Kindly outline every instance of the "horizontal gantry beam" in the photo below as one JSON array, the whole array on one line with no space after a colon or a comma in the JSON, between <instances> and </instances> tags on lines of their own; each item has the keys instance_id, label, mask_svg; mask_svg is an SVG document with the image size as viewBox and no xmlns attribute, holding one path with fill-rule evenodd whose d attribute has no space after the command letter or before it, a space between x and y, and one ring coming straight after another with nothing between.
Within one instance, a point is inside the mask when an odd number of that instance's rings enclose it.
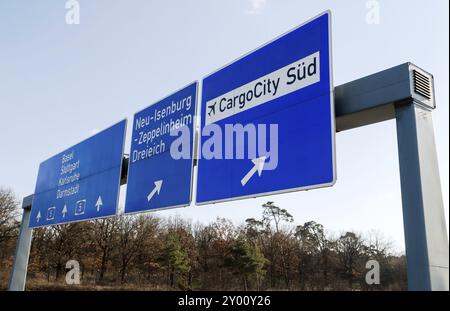
<instances>
[{"instance_id":1,"label":"horizontal gantry beam","mask_svg":"<svg viewBox=\"0 0 450 311\"><path fill-rule=\"evenodd\" d=\"M339 86L335 87L334 91L336 124L336 131L341 131L388 120L396 118L395 107L411 100L427 109L435 109L434 90L434 84L432 75L410 63L405 63L386 70L355 80Z\"/></svg>"}]
</instances>

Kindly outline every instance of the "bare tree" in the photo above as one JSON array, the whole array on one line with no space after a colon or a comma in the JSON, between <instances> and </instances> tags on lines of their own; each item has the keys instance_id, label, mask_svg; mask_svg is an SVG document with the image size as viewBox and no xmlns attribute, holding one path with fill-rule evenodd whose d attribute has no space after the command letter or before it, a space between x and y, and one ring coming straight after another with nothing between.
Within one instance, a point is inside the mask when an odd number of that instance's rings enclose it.
<instances>
[{"instance_id":1,"label":"bare tree","mask_svg":"<svg viewBox=\"0 0 450 311\"><path fill-rule=\"evenodd\" d=\"M274 205L274 204L275 203L270 201L262 205L263 209L263 223L267 224L269 227L272 222L275 224L275 228L277 233L279 232L279 226L281 221L289 222L293 222L293 217L286 209L282 209L279 207Z\"/></svg>"},{"instance_id":2,"label":"bare tree","mask_svg":"<svg viewBox=\"0 0 450 311\"><path fill-rule=\"evenodd\" d=\"M275 287L277 279L276 275L278 274L277 270L281 270L285 283L289 284L289 279L286 275L288 268L285 258L280 255L286 252L283 249L283 243L284 237L280 230L281 222L291 223L294 221L293 216L288 211L277 206L271 201L270 201L262 205L263 209L262 216L262 222L266 229L262 232L265 236L262 241L264 253L269 261L269 274L271 287ZM275 226L275 233L272 229L272 222Z\"/></svg>"},{"instance_id":3,"label":"bare tree","mask_svg":"<svg viewBox=\"0 0 450 311\"><path fill-rule=\"evenodd\" d=\"M313 261L315 269L307 272L311 276L315 271L322 270L322 274L323 278L322 282L315 282L317 283L321 283L319 288L324 289L328 282L330 259L332 244L326 237L324 227L320 224L310 220L302 225L297 226L295 235L299 242L300 253L304 258L309 256L309 260Z\"/></svg>"},{"instance_id":4,"label":"bare tree","mask_svg":"<svg viewBox=\"0 0 450 311\"><path fill-rule=\"evenodd\" d=\"M141 215L135 217L131 217L122 215L118 217L118 241L117 246L119 265L120 280L123 285L130 263L138 253L140 248L143 247L144 242L151 232L153 228L149 220L149 216Z\"/></svg>"},{"instance_id":5,"label":"bare tree","mask_svg":"<svg viewBox=\"0 0 450 311\"><path fill-rule=\"evenodd\" d=\"M18 203L16 198L14 194L11 190L0 188L0 245L5 242L5 241L14 237L17 235L18 223L16 218L18 215Z\"/></svg>"},{"instance_id":6,"label":"bare tree","mask_svg":"<svg viewBox=\"0 0 450 311\"><path fill-rule=\"evenodd\" d=\"M336 245L337 245L338 258L342 266L340 270L342 271L343 275L348 281L349 289L353 289L353 283L356 277L359 277L360 271L358 268L360 268L362 255L366 248L360 235L356 234L352 232L347 232L339 238Z\"/></svg>"},{"instance_id":7,"label":"bare tree","mask_svg":"<svg viewBox=\"0 0 450 311\"><path fill-rule=\"evenodd\" d=\"M114 239L116 236L118 226L116 216L111 218L107 218L94 221L94 225L91 234L92 238L99 249L100 253L100 265L98 269L98 281L101 282L103 281L107 268L109 262L111 258L111 253L113 249L114 245Z\"/></svg>"}]
</instances>

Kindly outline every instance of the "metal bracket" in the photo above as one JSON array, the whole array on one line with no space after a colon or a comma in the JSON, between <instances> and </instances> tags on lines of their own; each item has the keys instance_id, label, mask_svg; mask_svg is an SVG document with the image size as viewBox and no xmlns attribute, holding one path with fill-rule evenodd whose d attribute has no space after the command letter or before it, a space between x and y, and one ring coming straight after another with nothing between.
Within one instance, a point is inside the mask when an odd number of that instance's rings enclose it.
<instances>
[{"instance_id":1,"label":"metal bracket","mask_svg":"<svg viewBox=\"0 0 450 311\"><path fill-rule=\"evenodd\" d=\"M336 87L334 91L335 97L336 131L341 131L388 120L396 118L395 109L395 105L401 103L408 103L412 100L426 109L435 109L434 88L434 80L432 75L410 63L404 63L404 64L358 79ZM431 95L429 99L420 94L416 92L415 84L429 88ZM424 85L422 81L415 81L414 76L414 72L418 72L428 79L428 85Z\"/></svg>"}]
</instances>

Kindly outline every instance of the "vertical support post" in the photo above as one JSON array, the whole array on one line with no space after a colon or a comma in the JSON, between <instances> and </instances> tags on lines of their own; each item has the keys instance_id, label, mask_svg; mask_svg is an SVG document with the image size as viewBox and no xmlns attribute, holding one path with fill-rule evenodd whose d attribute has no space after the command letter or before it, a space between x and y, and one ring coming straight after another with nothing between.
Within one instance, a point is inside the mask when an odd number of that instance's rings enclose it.
<instances>
[{"instance_id":1,"label":"vertical support post","mask_svg":"<svg viewBox=\"0 0 450 311\"><path fill-rule=\"evenodd\" d=\"M412 99L404 104L397 105L395 109L396 115L397 132L401 185L407 264L408 286L409 290L449 290L449 250L444 211L438 166L431 111L421 106Z\"/></svg>"},{"instance_id":2,"label":"vertical support post","mask_svg":"<svg viewBox=\"0 0 450 311\"><path fill-rule=\"evenodd\" d=\"M30 250L32 237L32 230L33 229L29 228L29 223L31 211L31 204L33 196L24 197L22 205L23 212L19 236L17 241L16 250L13 267L13 270L11 274L10 281L8 289L10 291L24 291L25 287L28 264Z\"/></svg>"}]
</instances>

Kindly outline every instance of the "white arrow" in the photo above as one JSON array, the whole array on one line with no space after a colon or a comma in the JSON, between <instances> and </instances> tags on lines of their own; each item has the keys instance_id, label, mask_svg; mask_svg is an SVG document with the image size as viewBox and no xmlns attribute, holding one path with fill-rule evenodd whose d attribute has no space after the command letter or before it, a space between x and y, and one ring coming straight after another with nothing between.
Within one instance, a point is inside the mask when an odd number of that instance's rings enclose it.
<instances>
[{"instance_id":1,"label":"white arrow","mask_svg":"<svg viewBox=\"0 0 450 311\"><path fill-rule=\"evenodd\" d=\"M38 213L36 217L37 222L39 223L39 222L41 218L41 214L39 210Z\"/></svg>"},{"instance_id":2,"label":"white arrow","mask_svg":"<svg viewBox=\"0 0 450 311\"><path fill-rule=\"evenodd\" d=\"M99 212L103 204L101 197L102 196L99 196L96 202L95 206L97 210L97 212Z\"/></svg>"},{"instance_id":3,"label":"white arrow","mask_svg":"<svg viewBox=\"0 0 450 311\"><path fill-rule=\"evenodd\" d=\"M159 196L160 191L162 186L163 180L159 180L154 182L155 186L152 191L148 194L147 199L149 202L155 194L157 192Z\"/></svg>"},{"instance_id":4,"label":"white arrow","mask_svg":"<svg viewBox=\"0 0 450 311\"><path fill-rule=\"evenodd\" d=\"M254 165L250 171L241 179L241 182L242 186L245 186L246 184L253 175L257 172L260 177L264 168L264 164L266 159L266 156L261 156L261 157L253 159L252 161Z\"/></svg>"},{"instance_id":5,"label":"white arrow","mask_svg":"<svg viewBox=\"0 0 450 311\"><path fill-rule=\"evenodd\" d=\"M67 213L68 212L67 207L65 204L62 210L62 216L64 219Z\"/></svg>"}]
</instances>

